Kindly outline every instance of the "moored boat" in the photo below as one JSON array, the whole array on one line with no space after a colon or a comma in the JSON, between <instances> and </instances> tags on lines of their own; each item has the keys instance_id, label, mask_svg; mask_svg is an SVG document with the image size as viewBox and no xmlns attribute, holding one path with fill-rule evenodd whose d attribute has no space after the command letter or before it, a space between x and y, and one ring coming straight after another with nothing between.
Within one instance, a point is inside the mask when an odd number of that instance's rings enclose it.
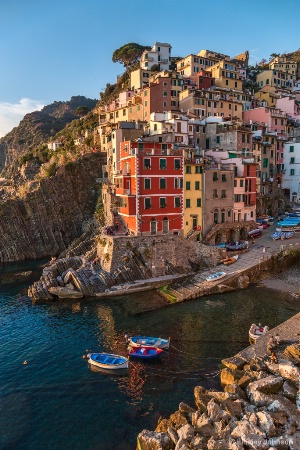
<instances>
[{"instance_id":1,"label":"moored boat","mask_svg":"<svg viewBox=\"0 0 300 450\"><path fill-rule=\"evenodd\" d=\"M256 324L252 324L249 330L249 336L250 342L254 342L255 343L257 339L261 336L266 334L269 329L269 327L267 326L263 326L260 324L257 326Z\"/></svg>"},{"instance_id":2,"label":"moored boat","mask_svg":"<svg viewBox=\"0 0 300 450\"><path fill-rule=\"evenodd\" d=\"M216 281L226 276L227 275L225 271L224 273L223 271L221 272L217 272L208 276L207 278L206 276L206 281L213 282L211 281Z\"/></svg>"},{"instance_id":3,"label":"moored boat","mask_svg":"<svg viewBox=\"0 0 300 450\"><path fill-rule=\"evenodd\" d=\"M128 342L129 346L134 347L154 347L162 349L168 349L170 344L170 339L165 339L158 337L138 336L133 336L128 338Z\"/></svg>"},{"instance_id":4,"label":"moored boat","mask_svg":"<svg viewBox=\"0 0 300 450\"><path fill-rule=\"evenodd\" d=\"M234 255L236 256L226 258L221 260L221 262L225 265L230 265L234 263L238 260L238 255Z\"/></svg>"},{"instance_id":5,"label":"moored boat","mask_svg":"<svg viewBox=\"0 0 300 450\"><path fill-rule=\"evenodd\" d=\"M132 346L134 347L130 347L129 353L129 357L131 358L150 359L156 358L160 356L163 352L163 349L155 347L144 347Z\"/></svg>"},{"instance_id":6,"label":"moored boat","mask_svg":"<svg viewBox=\"0 0 300 450\"><path fill-rule=\"evenodd\" d=\"M92 353L87 355L88 357L88 362L93 365L94 365L103 369L115 370L128 368L128 358L119 355L104 353Z\"/></svg>"}]
</instances>

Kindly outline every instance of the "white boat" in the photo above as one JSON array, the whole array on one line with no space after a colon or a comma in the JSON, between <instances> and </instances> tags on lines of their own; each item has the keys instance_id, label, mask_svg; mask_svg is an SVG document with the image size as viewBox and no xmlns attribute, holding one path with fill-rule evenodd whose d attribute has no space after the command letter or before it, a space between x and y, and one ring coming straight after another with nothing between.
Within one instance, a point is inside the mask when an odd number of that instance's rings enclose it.
<instances>
[{"instance_id":1,"label":"white boat","mask_svg":"<svg viewBox=\"0 0 300 450\"><path fill-rule=\"evenodd\" d=\"M206 276L206 281L213 282L211 281L216 281L226 276L227 275L225 271L224 273L223 271L221 272L217 272L208 276L207 278Z\"/></svg>"},{"instance_id":2,"label":"white boat","mask_svg":"<svg viewBox=\"0 0 300 450\"><path fill-rule=\"evenodd\" d=\"M133 337L128 337L128 342L129 346L134 347L152 347L168 349L170 344L170 339L164 339L159 337L139 336L131 336Z\"/></svg>"},{"instance_id":3,"label":"white boat","mask_svg":"<svg viewBox=\"0 0 300 450\"><path fill-rule=\"evenodd\" d=\"M264 326L264 327L259 324L258 327L256 324L252 324L249 330L249 337L250 341L255 342L260 336L264 335L269 331L269 327L268 326Z\"/></svg>"},{"instance_id":4,"label":"white boat","mask_svg":"<svg viewBox=\"0 0 300 450\"><path fill-rule=\"evenodd\" d=\"M104 353L92 353L87 355L88 357L88 362L91 364L101 368L110 370L127 369L128 367L128 358L119 355Z\"/></svg>"}]
</instances>

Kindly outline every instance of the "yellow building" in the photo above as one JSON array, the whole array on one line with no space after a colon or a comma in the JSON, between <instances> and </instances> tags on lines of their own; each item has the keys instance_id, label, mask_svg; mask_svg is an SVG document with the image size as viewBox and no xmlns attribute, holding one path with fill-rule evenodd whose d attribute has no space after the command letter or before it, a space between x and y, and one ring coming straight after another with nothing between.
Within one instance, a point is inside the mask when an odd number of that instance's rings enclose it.
<instances>
[{"instance_id":1,"label":"yellow building","mask_svg":"<svg viewBox=\"0 0 300 450\"><path fill-rule=\"evenodd\" d=\"M219 87L232 89L236 89L242 91L242 81L240 78L239 72L235 64L231 61L221 60L214 65L208 68L207 70L211 71L213 79L215 77L215 85Z\"/></svg>"},{"instance_id":2,"label":"yellow building","mask_svg":"<svg viewBox=\"0 0 300 450\"><path fill-rule=\"evenodd\" d=\"M272 86L278 89L284 89L292 90L296 78L294 74L291 74L287 72L278 70L273 70L265 70L257 75L257 81L259 88L266 86Z\"/></svg>"},{"instance_id":3,"label":"yellow building","mask_svg":"<svg viewBox=\"0 0 300 450\"><path fill-rule=\"evenodd\" d=\"M297 62L295 61L289 60L284 56L276 56L269 64L269 69L274 70L276 70L286 72L290 74L295 75L297 74Z\"/></svg>"},{"instance_id":4,"label":"yellow building","mask_svg":"<svg viewBox=\"0 0 300 450\"><path fill-rule=\"evenodd\" d=\"M276 107L276 101L279 97L280 99L280 94L276 91L275 87L269 86L264 86L264 87L254 94L254 98L258 100L261 107L264 103L267 106L272 107Z\"/></svg>"},{"instance_id":5,"label":"yellow building","mask_svg":"<svg viewBox=\"0 0 300 450\"><path fill-rule=\"evenodd\" d=\"M202 215L203 193L203 158L196 155L194 149L184 149L184 179L183 177L184 185L184 237L185 237L196 228L202 239Z\"/></svg>"}]
</instances>

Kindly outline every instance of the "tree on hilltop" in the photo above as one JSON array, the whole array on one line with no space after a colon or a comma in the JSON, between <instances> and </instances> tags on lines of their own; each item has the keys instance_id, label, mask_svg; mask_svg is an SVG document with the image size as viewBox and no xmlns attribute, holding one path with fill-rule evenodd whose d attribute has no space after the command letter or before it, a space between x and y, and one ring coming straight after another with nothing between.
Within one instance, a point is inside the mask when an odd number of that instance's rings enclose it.
<instances>
[{"instance_id":1,"label":"tree on hilltop","mask_svg":"<svg viewBox=\"0 0 300 450\"><path fill-rule=\"evenodd\" d=\"M141 56L144 51L150 49L150 47L148 46L143 46L139 44L135 43L127 43L113 52L112 59L113 62L123 63L123 64L127 71L128 71L130 66L139 60Z\"/></svg>"}]
</instances>

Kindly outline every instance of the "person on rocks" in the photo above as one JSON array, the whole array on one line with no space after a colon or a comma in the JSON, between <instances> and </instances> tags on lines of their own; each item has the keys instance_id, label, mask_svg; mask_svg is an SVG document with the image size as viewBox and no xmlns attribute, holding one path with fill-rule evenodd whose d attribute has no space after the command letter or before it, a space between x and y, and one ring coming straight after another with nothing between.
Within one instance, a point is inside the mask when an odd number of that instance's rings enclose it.
<instances>
[{"instance_id":1,"label":"person on rocks","mask_svg":"<svg viewBox=\"0 0 300 450\"><path fill-rule=\"evenodd\" d=\"M280 343L280 338L278 334L276 332L276 336L275 334L274 339L276 343L276 345L279 345Z\"/></svg>"},{"instance_id":2,"label":"person on rocks","mask_svg":"<svg viewBox=\"0 0 300 450\"><path fill-rule=\"evenodd\" d=\"M275 336L271 336L268 341L267 349L271 352L271 354L273 353L273 349L275 348L277 343L274 337Z\"/></svg>"},{"instance_id":3,"label":"person on rocks","mask_svg":"<svg viewBox=\"0 0 300 450\"><path fill-rule=\"evenodd\" d=\"M273 352L272 351L270 358L271 362L275 364L278 364L278 359L275 353Z\"/></svg>"}]
</instances>

